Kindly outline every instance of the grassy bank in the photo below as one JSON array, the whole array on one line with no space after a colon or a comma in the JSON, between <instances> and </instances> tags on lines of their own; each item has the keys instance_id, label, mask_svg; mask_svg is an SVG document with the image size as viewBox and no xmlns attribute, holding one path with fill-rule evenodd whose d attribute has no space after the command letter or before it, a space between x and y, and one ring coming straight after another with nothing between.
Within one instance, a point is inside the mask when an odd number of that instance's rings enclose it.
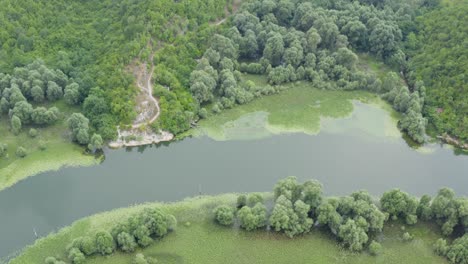
<instances>
[{"instance_id":1,"label":"grassy bank","mask_svg":"<svg viewBox=\"0 0 468 264\"><path fill-rule=\"evenodd\" d=\"M0 190L7 188L27 177L32 176L45 171L56 170L64 166L83 166L96 164L96 159L92 156L83 154L85 149L71 142L68 132L66 121L70 114L79 110L65 104L62 100L53 105L59 108L62 116L58 122L51 126L40 128L36 128L38 132L37 137L32 137L28 134L30 127L24 126L19 135L14 135L10 129L9 118L6 116L0 116L0 142L8 145L7 153L2 157L0 157ZM27 152L27 156L23 158L17 157L15 153L18 147L24 147ZM45 149L40 149L40 142L43 142ZM51 107L52 105L47 105L47 107Z\"/></svg>"},{"instance_id":2,"label":"grassy bank","mask_svg":"<svg viewBox=\"0 0 468 264\"><path fill-rule=\"evenodd\" d=\"M71 226L37 241L35 245L25 249L23 253L10 264L42 263L47 256L57 256L65 259L65 247L73 238L92 233L99 229L107 229L118 220L121 221L131 214L138 211L147 206L157 206L176 216L179 223L176 231L147 248L139 251L148 256L156 257L162 263L266 263L425 263L447 263L444 259L435 255L432 250L432 244L440 235L434 226L423 223L404 228L398 223L388 223L384 228L384 232L377 238L382 242L383 252L378 258L365 253L352 253L340 247L333 238L318 230L314 230L309 234L292 239L277 233L260 231L256 232L247 232L236 229L221 227L213 223L211 212L214 207L221 203L235 204L236 195L226 194L222 196L194 198L177 203L165 204L155 203L120 209L96 215L77 221ZM107 257L94 257L87 259L87 263L100 263L129 264L137 252L132 254L124 254L119 252ZM403 242L401 236L407 231L414 235L415 239L410 242Z\"/></svg>"},{"instance_id":3,"label":"grassy bank","mask_svg":"<svg viewBox=\"0 0 468 264\"><path fill-rule=\"evenodd\" d=\"M199 122L199 129L194 133L207 135L217 140L246 139L254 139L282 133L301 132L313 135L323 129L334 132L355 126L365 130L369 134L384 136L401 136L395 125L399 116L391 107L374 94L364 91L329 91L313 88L309 82L298 82L285 85L286 90L274 95L261 97L247 104L223 111L219 114L210 116L206 119ZM246 75L247 79L254 81L257 86L267 85L265 76ZM348 122L337 123L332 120L339 119L348 119ZM356 101L364 102L369 105L362 108L362 104L356 105ZM357 110L357 116L352 116L353 110Z\"/></svg>"}]
</instances>

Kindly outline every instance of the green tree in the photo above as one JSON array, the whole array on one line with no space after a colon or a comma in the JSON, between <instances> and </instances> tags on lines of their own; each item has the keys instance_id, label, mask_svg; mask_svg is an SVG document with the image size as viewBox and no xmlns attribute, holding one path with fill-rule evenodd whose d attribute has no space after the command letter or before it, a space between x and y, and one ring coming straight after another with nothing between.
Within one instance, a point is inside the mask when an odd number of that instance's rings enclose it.
<instances>
[{"instance_id":1,"label":"green tree","mask_svg":"<svg viewBox=\"0 0 468 264\"><path fill-rule=\"evenodd\" d=\"M81 264L85 262L86 258L84 254L77 248L71 248L69 251L68 255L68 259L74 264Z\"/></svg>"},{"instance_id":2,"label":"green tree","mask_svg":"<svg viewBox=\"0 0 468 264\"><path fill-rule=\"evenodd\" d=\"M278 66L281 62L285 48L284 47L284 42L282 37L279 33L275 33L267 40L263 54L264 58L270 61L271 65L274 66Z\"/></svg>"},{"instance_id":3,"label":"green tree","mask_svg":"<svg viewBox=\"0 0 468 264\"><path fill-rule=\"evenodd\" d=\"M79 85L76 83L71 83L71 84L66 86L65 89L64 98L66 102L70 105L76 105L79 101Z\"/></svg>"},{"instance_id":4,"label":"green tree","mask_svg":"<svg viewBox=\"0 0 468 264\"><path fill-rule=\"evenodd\" d=\"M55 101L59 99L63 96L63 92L61 87L58 86L55 82L51 81L50 80L47 84L47 89L46 91L47 95L47 99L50 101Z\"/></svg>"},{"instance_id":5,"label":"green tree","mask_svg":"<svg viewBox=\"0 0 468 264\"><path fill-rule=\"evenodd\" d=\"M18 135L20 132L22 127L22 123L20 119L20 118L15 115L14 114L11 118L11 122L12 132L16 135Z\"/></svg>"},{"instance_id":6,"label":"green tree","mask_svg":"<svg viewBox=\"0 0 468 264\"><path fill-rule=\"evenodd\" d=\"M102 137L98 134L93 134L93 135L90 140L88 145L88 149L92 152L96 152L96 150L101 150L103 146L103 141Z\"/></svg>"},{"instance_id":7,"label":"green tree","mask_svg":"<svg viewBox=\"0 0 468 264\"><path fill-rule=\"evenodd\" d=\"M418 205L418 201L413 197L412 198L409 194L398 189L394 189L384 193L380 199L380 203L383 211L386 212L395 220L399 217L401 217L405 220L407 224L415 224L417 221L417 215L416 213Z\"/></svg>"},{"instance_id":8,"label":"green tree","mask_svg":"<svg viewBox=\"0 0 468 264\"><path fill-rule=\"evenodd\" d=\"M16 156L20 158L23 158L27 156L27 151L23 146L22 148L21 146L17 148L16 152Z\"/></svg>"},{"instance_id":9,"label":"green tree","mask_svg":"<svg viewBox=\"0 0 468 264\"><path fill-rule=\"evenodd\" d=\"M89 137L88 133L89 127L89 120L84 116L80 113L73 113L68 120L68 124L69 128L72 132L72 136L73 140L83 145L88 143L89 141Z\"/></svg>"},{"instance_id":10,"label":"green tree","mask_svg":"<svg viewBox=\"0 0 468 264\"><path fill-rule=\"evenodd\" d=\"M34 102L40 103L44 101L45 98L43 89L39 86L36 85L32 87L31 92L31 96Z\"/></svg>"},{"instance_id":11,"label":"green tree","mask_svg":"<svg viewBox=\"0 0 468 264\"><path fill-rule=\"evenodd\" d=\"M266 207L260 203L258 203L252 208L248 206L245 206L241 208L238 212L238 219L239 217L241 227L247 230L247 231L251 231L265 226L266 224Z\"/></svg>"},{"instance_id":12,"label":"green tree","mask_svg":"<svg viewBox=\"0 0 468 264\"><path fill-rule=\"evenodd\" d=\"M102 255L108 255L112 253L115 249L116 245L114 240L112 236L109 232L105 231L98 231L95 236L96 246L97 252L101 254Z\"/></svg>"},{"instance_id":13,"label":"green tree","mask_svg":"<svg viewBox=\"0 0 468 264\"><path fill-rule=\"evenodd\" d=\"M376 256L381 254L382 248L381 244L373 240L369 245L369 253L372 255Z\"/></svg>"},{"instance_id":14,"label":"green tree","mask_svg":"<svg viewBox=\"0 0 468 264\"><path fill-rule=\"evenodd\" d=\"M217 207L216 207L213 212L215 216L215 220L220 224L225 226L229 226L233 224L234 220L234 210L230 207L226 205L222 205Z\"/></svg>"},{"instance_id":15,"label":"green tree","mask_svg":"<svg viewBox=\"0 0 468 264\"><path fill-rule=\"evenodd\" d=\"M364 247L368 240L368 237L363 227L358 223L352 219L348 219L344 224L340 226L338 236L343 240L344 244L348 246L350 250L355 251L361 251Z\"/></svg>"},{"instance_id":16,"label":"green tree","mask_svg":"<svg viewBox=\"0 0 468 264\"><path fill-rule=\"evenodd\" d=\"M447 251L446 256L452 263L463 264L467 264L468 262L468 234L466 234L461 237L454 240L454 241L449 247Z\"/></svg>"},{"instance_id":17,"label":"green tree","mask_svg":"<svg viewBox=\"0 0 468 264\"><path fill-rule=\"evenodd\" d=\"M431 197L427 195L423 195L420 199L417 209L417 217L425 221L429 221L432 217L432 212L430 204L431 202Z\"/></svg>"},{"instance_id":18,"label":"green tree","mask_svg":"<svg viewBox=\"0 0 468 264\"><path fill-rule=\"evenodd\" d=\"M137 245L134 236L126 232L121 232L121 233L117 235L117 244L122 251L127 252L132 252L136 249Z\"/></svg>"},{"instance_id":19,"label":"green tree","mask_svg":"<svg viewBox=\"0 0 468 264\"><path fill-rule=\"evenodd\" d=\"M1 143L0 141L0 157L6 156L4 155L6 154L8 149L8 145L4 143Z\"/></svg>"}]
</instances>

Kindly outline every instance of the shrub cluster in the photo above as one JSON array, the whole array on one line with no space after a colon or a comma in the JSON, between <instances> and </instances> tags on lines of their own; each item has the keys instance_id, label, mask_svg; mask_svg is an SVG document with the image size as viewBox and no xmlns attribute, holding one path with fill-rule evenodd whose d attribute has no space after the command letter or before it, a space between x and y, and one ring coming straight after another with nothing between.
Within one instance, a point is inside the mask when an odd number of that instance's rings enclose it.
<instances>
[{"instance_id":1,"label":"shrub cluster","mask_svg":"<svg viewBox=\"0 0 468 264\"><path fill-rule=\"evenodd\" d=\"M300 184L295 177L288 177L278 182L274 188L274 203L270 211L264 206L262 196L258 194L238 195L236 208L225 205L218 206L214 211L215 221L221 225L230 226L238 222L241 228L250 231L265 227L274 231L283 233L290 237L308 233L315 226L328 230L332 234L346 247L353 251L361 251L367 248L372 255L377 255L381 253L382 247L375 239L376 235L382 231L384 224L389 218L394 221L400 219L411 225L417 223L418 219L425 221L433 220L440 224L445 235L452 235L455 229L468 230L468 198L456 198L453 190L442 188L434 199L426 195L422 196L419 200L405 192L395 189L385 192L378 201L374 200L367 191L354 192L350 196L323 198L322 186L318 181L312 180ZM445 240L440 240L436 243L435 248L438 254L446 256L454 263L467 263L459 261L466 255L466 235L454 241L450 249ZM402 241L410 241L415 237L406 231L402 236Z\"/></svg>"},{"instance_id":2,"label":"shrub cluster","mask_svg":"<svg viewBox=\"0 0 468 264\"><path fill-rule=\"evenodd\" d=\"M68 258L71 263L76 264L84 263L87 256L91 256L96 254L105 255L111 255L116 249L126 252L133 252L139 247L147 247L157 239L162 238L175 228L177 223L175 217L157 208L146 208L137 214L130 217L125 221L117 223L110 231L102 230L97 232L92 236L84 236L76 238L67 246ZM151 258L146 258L138 253L135 259L135 263L155 263ZM63 262L52 257L46 258L46 263L54 264L58 264Z\"/></svg>"}]
</instances>

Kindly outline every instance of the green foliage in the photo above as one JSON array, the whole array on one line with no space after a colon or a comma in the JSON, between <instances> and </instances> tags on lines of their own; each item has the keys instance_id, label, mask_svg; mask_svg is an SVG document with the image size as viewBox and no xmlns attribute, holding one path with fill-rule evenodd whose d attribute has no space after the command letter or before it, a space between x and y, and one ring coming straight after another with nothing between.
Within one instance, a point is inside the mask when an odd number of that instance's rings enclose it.
<instances>
[{"instance_id":1,"label":"green foliage","mask_svg":"<svg viewBox=\"0 0 468 264\"><path fill-rule=\"evenodd\" d=\"M103 146L103 141L102 137L98 134L93 134L93 135L90 140L88 146L88 150L94 152L97 150L101 150Z\"/></svg>"},{"instance_id":2,"label":"green foliage","mask_svg":"<svg viewBox=\"0 0 468 264\"><path fill-rule=\"evenodd\" d=\"M385 192L380 199L380 203L383 211L389 214L392 219L395 220L399 217L402 217L406 223L411 225L417 223L417 215L416 213L418 205L418 201L413 197L412 198L409 194L398 189L393 189L393 190Z\"/></svg>"},{"instance_id":3,"label":"green foliage","mask_svg":"<svg viewBox=\"0 0 468 264\"><path fill-rule=\"evenodd\" d=\"M36 129L32 128L31 128L28 133L28 135L32 138L36 138L38 135L38 131Z\"/></svg>"},{"instance_id":4,"label":"green foliage","mask_svg":"<svg viewBox=\"0 0 468 264\"><path fill-rule=\"evenodd\" d=\"M426 221L430 220L432 217L432 211L430 206L431 200L432 200L430 196L426 195L423 195L420 199L417 209L417 214L418 218L423 220Z\"/></svg>"},{"instance_id":5,"label":"green foliage","mask_svg":"<svg viewBox=\"0 0 468 264\"><path fill-rule=\"evenodd\" d=\"M239 209L246 205L247 205L247 196L244 194L242 194L237 197L237 208Z\"/></svg>"},{"instance_id":6,"label":"green foliage","mask_svg":"<svg viewBox=\"0 0 468 264\"><path fill-rule=\"evenodd\" d=\"M468 262L468 234L465 234L465 235L453 241L453 242L449 247L447 251L446 256L452 263L463 264L467 264Z\"/></svg>"},{"instance_id":7,"label":"green foliage","mask_svg":"<svg viewBox=\"0 0 468 264\"><path fill-rule=\"evenodd\" d=\"M369 245L369 253L374 256L380 255L382 251L382 247L381 244L373 240Z\"/></svg>"},{"instance_id":8,"label":"green foliage","mask_svg":"<svg viewBox=\"0 0 468 264\"><path fill-rule=\"evenodd\" d=\"M251 206L255 206L258 203L263 203L264 201L263 196L261 194L257 193L252 193L247 196L247 205Z\"/></svg>"},{"instance_id":9,"label":"green foliage","mask_svg":"<svg viewBox=\"0 0 468 264\"><path fill-rule=\"evenodd\" d=\"M135 242L135 237L126 232L121 232L121 233L117 235L117 244L120 249L125 252L132 252L136 249L137 245L136 240Z\"/></svg>"},{"instance_id":10,"label":"green foliage","mask_svg":"<svg viewBox=\"0 0 468 264\"><path fill-rule=\"evenodd\" d=\"M213 213L214 213L216 222L217 222L222 225L227 226L229 226L233 224L234 220L234 209L226 205L221 205L216 208L215 209Z\"/></svg>"},{"instance_id":11,"label":"green foliage","mask_svg":"<svg viewBox=\"0 0 468 264\"><path fill-rule=\"evenodd\" d=\"M413 240L413 237L410 233L406 232L405 232L402 237L403 240L405 241L409 241Z\"/></svg>"},{"instance_id":12,"label":"green foliage","mask_svg":"<svg viewBox=\"0 0 468 264\"><path fill-rule=\"evenodd\" d=\"M22 125L21 119L15 115L13 115L11 119L11 123L12 131L15 135L18 135L20 132Z\"/></svg>"},{"instance_id":13,"label":"green foliage","mask_svg":"<svg viewBox=\"0 0 468 264\"><path fill-rule=\"evenodd\" d=\"M433 246L436 253L441 256L445 256L446 255L448 250L447 241L445 239L441 238L439 238Z\"/></svg>"},{"instance_id":14,"label":"green foliage","mask_svg":"<svg viewBox=\"0 0 468 264\"><path fill-rule=\"evenodd\" d=\"M352 251L361 251L364 247L364 246L368 239L368 235L366 234L365 229L360 225L362 224L351 219L348 219L344 224L339 227L338 237L343 240L344 244Z\"/></svg>"},{"instance_id":15,"label":"green foliage","mask_svg":"<svg viewBox=\"0 0 468 264\"><path fill-rule=\"evenodd\" d=\"M430 209L431 207L432 214L435 219L442 227L442 233L445 235L451 235L457 225L460 225L464 228L468 227L468 199L462 198L457 199L453 190L447 188L443 188L439 190L437 196L433 199Z\"/></svg>"},{"instance_id":16,"label":"green foliage","mask_svg":"<svg viewBox=\"0 0 468 264\"><path fill-rule=\"evenodd\" d=\"M93 254L97 252L96 242L92 237L86 236L75 238L69 246L71 248L76 248L78 249L87 256L93 255Z\"/></svg>"},{"instance_id":17,"label":"green foliage","mask_svg":"<svg viewBox=\"0 0 468 264\"><path fill-rule=\"evenodd\" d=\"M247 230L248 231L250 231L261 228L265 226L266 226L266 208L263 204L259 203L257 203L253 208L248 206L245 206L240 209L237 214L238 218L239 218L241 227Z\"/></svg>"},{"instance_id":18,"label":"green foliage","mask_svg":"<svg viewBox=\"0 0 468 264\"><path fill-rule=\"evenodd\" d=\"M102 255L108 255L114 252L114 251L116 247L114 239L110 233L106 231L100 231L96 233L95 238L96 247L96 251Z\"/></svg>"},{"instance_id":19,"label":"green foliage","mask_svg":"<svg viewBox=\"0 0 468 264\"><path fill-rule=\"evenodd\" d=\"M68 259L74 264L81 264L85 262L86 258L84 254L77 248L74 248L74 247L70 249L68 255Z\"/></svg>"},{"instance_id":20,"label":"green foliage","mask_svg":"<svg viewBox=\"0 0 468 264\"><path fill-rule=\"evenodd\" d=\"M468 36L468 1L459 1L452 5L447 5L424 14L416 20L417 29L406 42L408 52L412 57L409 64L415 72L413 77L422 79L427 87L427 97L424 112L439 134L448 133L464 141L468 141L468 109L466 105L468 94L466 76L468 76L468 68L465 63L468 55L468 50L464 44Z\"/></svg>"},{"instance_id":21,"label":"green foliage","mask_svg":"<svg viewBox=\"0 0 468 264\"><path fill-rule=\"evenodd\" d=\"M20 146L20 147L17 148L15 153L17 157L22 158L26 157L27 156L27 152L26 148Z\"/></svg>"},{"instance_id":22,"label":"green foliage","mask_svg":"<svg viewBox=\"0 0 468 264\"><path fill-rule=\"evenodd\" d=\"M4 143L1 143L0 141L0 158L4 156L6 154L8 149L8 145Z\"/></svg>"},{"instance_id":23,"label":"green foliage","mask_svg":"<svg viewBox=\"0 0 468 264\"><path fill-rule=\"evenodd\" d=\"M66 264L65 262L55 258L56 257L47 257L45 260L45 264Z\"/></svg>"},{"instance_id":24,"label":"green foliage","mask_svg":"<svg viewBox=\"0 0 468 264\"><path fill-rule=\"evenodd\" d=\"M156 264L157 262L158 261L154 258L149 257L145 257L142 253L137 253L139 254L136 254L134 259L133 260L132 264Z\"/></svg>"},{"instance_id":25,"label":"green foliage","mask_svg":"<svg viewBox=\"0 0 468 264\"><path fill-rule=\"evenodd\" d=\"M286 233L291 238L296 235L305 233L309 232L311 227L312 227L313 221L308 215L311 207L300 200L298 200L293 204L286 196L282 195L276 199L276 202L270 217L270 224L272 228L276 231L282 231Z\"/></svg>"},{"instance_id":26,"label":"green foliage","mask_svg":"<svg viewBox=\"0 0 468 264\"><path fill-rule=\"evenodd\" d=\"M89 133L88 135L89 127L89 121L83 114L79 113L73 113L68 120L68 126L72 133L72 136L73 140L83 145L88 143L89 141Z\"/></svg>"}]
</instances>

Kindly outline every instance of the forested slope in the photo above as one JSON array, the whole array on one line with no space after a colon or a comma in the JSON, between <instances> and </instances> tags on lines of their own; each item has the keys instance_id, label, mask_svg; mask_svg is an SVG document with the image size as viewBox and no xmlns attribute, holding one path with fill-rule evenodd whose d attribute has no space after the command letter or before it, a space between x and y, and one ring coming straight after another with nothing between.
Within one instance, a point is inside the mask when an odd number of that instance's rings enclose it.
<instances>
[{"instance_id":1,"label":"forested slope","mask_svg":"<svg viewBox=\"0 0 468 264\"><path fill-rule=\"evenodd\" d=\"M178 1L93 1L70 1L66 0L46 1L18 1L0 0L0 7L0 71L6 75L11 74L14 68L27 65L39 58L43 59L48 67L59 70L79 85L78 105L85 105L82 112L90 119L91 129L95 130L106 139L115 137L115 125L120 122L127 123L134 117L133 100L134 91L132 77L122 69L145 48L149 40L172 43L183 28L187 31L196 31L201 25L225 15L226 0L192 1L188 0ZM197 55L197 44L192 44L191 54L183 54L190 58ZM5 85L0 92L9 87Z\"/></svg>"},{"instance_id":2,"label":"forested slope","mask_svg":"<svg viewBox=\"0 0 468 264\"><path fill-rule=\"evenodd\" d=\"M462 0L460 1L449 1L450 5L445 5L418 18L416 24L416 33L409 36L406 44L409 52L412 57L410 65L415 71L417 78L423 79L427 89L427 97L425 113L440 134L445 133L453 135L466 142L468 138L468 24L468 1Z\"/></svg>"}]
</instances>

